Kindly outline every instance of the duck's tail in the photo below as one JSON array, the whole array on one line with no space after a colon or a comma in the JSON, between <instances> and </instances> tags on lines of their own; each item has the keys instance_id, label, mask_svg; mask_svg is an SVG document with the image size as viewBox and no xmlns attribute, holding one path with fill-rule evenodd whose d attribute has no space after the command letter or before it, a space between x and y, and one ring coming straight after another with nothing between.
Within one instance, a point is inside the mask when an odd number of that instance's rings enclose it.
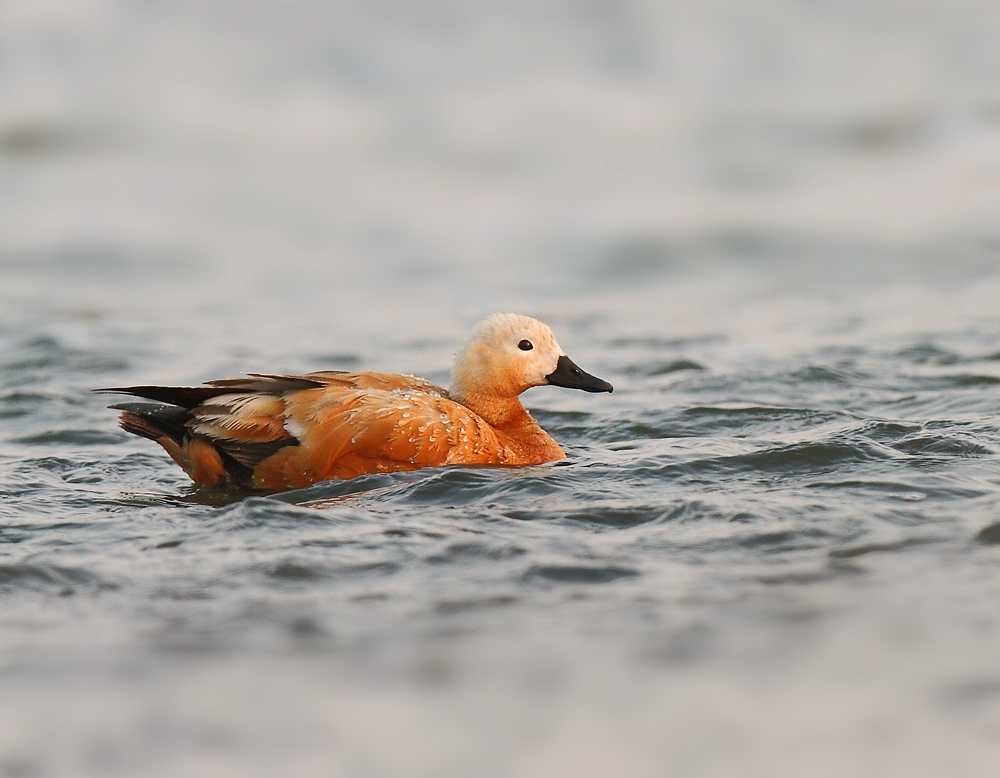
<instances>
[{"instance_id":1,"label":"duck's tail","mask_svg":"<svg viewBox=\"0 0 1000 778\"><path fill-rule=\"evenodd\" d=\"M280 393L323 386L322 381L305 376L278 376L252 374L246 378L217 380L198 387L139 386L100 389L95 392L128 394L156 402L128 402L109 406L120 411L119 424L126 432L152 440L162 446L197 484L218 486L228 484L244 487L252 486L254 470L259 463L286 446L296 445L300 442L284 430L280 421L266 414L263 419L241 416L230 424L218 424L220 412L225 419L251 408L247 398L271 396L281 406ZM214 406L211 401L220 398Z\"/></svg>"},{"instance_id":2,"label":"duck's tail","mask_svg":"<svg viewBox=\"0 0 1000 778\"><path fill-rule=\"evenodd\" d=\"M165 436L170 438L179 445L183 444L184 438L187 434L186 422L191 418L191 412L184 408L160 404L135 402L110 405L111 409L120 410L119 424L126 432L156 441Z\"/></svg>"},{"instance_id":3,"label":"duck's tail","mask_svg":"<svg viewBox=\"0 0 1000 778\"><path fill-rule=\"evenodd\" d=\"M120 410L119 425L124 431L157 442L168 454L197 484L214 486L231 485L245 486L252 481L252 470L234 459L207 439L192 434L187 424L192 418L191 409L205 400L232 391L228 389L213 387L184 388L143 386L95 390L101 392L126 393L158 401L154 402L129 402L110 405L111 409Z\"/></svg>"},{"instance_id":4,"label":"duck's tail","mask_svg":"<svg viewBox=\"0 0 1000 778\"><path fill-rule=\"evenodd\" d=\"M159 442L162 437L166 436L179 446L183 446L186 438L190 436L186 424L192 417L191 410L207 400L231 392L229 388L210 386L194 387L133 386L98 389L94 393L106 393L127 394L155 401L154 403L144 402L132 402L116 404L108 407L122 411L119 420L120 426L127 432Z\"/></svg>"}]
</instances>

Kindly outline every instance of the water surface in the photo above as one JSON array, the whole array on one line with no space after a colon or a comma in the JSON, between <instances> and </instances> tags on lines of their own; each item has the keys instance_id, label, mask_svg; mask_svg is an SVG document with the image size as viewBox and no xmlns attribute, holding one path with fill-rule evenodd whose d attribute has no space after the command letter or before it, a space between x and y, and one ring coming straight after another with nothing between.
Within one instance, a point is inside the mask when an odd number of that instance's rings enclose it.
<instances>
[{"instance_id":1,"label":"water surface","mask_svg":"<svg viewBox=\"0 0 1000 778\"><path fill-rule=\"evenodd\" d=\"M225 3L92 4L79 11L12 2L4 20L0 183L0 775L692 776L995 775L1000 762L1000 316L997 33L974 4L912 3L903 26L892 2L838 9L780 3L624 4L494 6L256 2L237 13ZM96 386L189 383L248 372L366 369L413 373L446 384L453 353L476 320L506 309L544 318L576 363L615 384L612 396L533 388L524 402L569 453L567 461L521 469L444 469L364 478L270 496L198 490L154 444L121 433Z\"/></svg>"}]
</instances>

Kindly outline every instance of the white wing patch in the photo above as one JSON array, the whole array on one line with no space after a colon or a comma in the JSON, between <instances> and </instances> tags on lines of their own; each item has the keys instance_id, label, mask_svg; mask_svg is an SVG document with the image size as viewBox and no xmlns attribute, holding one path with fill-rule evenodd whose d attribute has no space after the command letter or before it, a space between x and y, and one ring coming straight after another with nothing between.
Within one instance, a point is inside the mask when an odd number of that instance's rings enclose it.
<instances>
[{"instance_id":1,"label":"white wing patch","mask_svg":"<svg viewBox=\"0 0 1000 778\"><path fill-rule=\"evenodd\" d=\"M283 421L283 426L287 433L301 441L305 431L301 425L294 419L290 417L286 417Z\"/></svg>"}]
</instances>

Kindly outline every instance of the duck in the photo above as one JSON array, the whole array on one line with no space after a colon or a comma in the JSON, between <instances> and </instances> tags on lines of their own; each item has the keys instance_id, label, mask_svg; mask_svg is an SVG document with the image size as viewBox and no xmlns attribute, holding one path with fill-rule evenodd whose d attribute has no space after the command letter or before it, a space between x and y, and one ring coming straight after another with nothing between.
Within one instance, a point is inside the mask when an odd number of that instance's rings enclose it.
<instances>
[{"instance_id":1,"label":"duck","mask_svg":"<svg viewBox=\"0 0 1000 778\"><path fill-rule=\"evenodd\" d=\"M96 390L126 394L154 402L127 402L109 406L120 411L119 424L124 431L157 442L198 486L229 487L272 492L306 487L323 481L431 467L500 465L511 466L537 465L566 458L565 452L520 403L520 395L530 387L550 385L596 393L613 392L612 384L583 371L562 350L549 326L524 314L494 314L477 325L455 356L449 389L411 375L330 370L297 375L248 374L244 377L213 380L196 387L136 386Z\"/></svg>"}]
</instances>

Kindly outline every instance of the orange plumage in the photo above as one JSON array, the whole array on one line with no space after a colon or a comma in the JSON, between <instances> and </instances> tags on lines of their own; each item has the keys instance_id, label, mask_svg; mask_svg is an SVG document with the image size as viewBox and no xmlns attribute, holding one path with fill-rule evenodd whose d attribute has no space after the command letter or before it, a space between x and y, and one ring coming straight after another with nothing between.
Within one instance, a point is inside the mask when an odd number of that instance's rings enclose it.
<instances>
[{"instance_id":1,"label":"orange plumage","mask_svg":"<svg viewBox=\"0 0 1000 778\"><path fill-rule=\"evenodd\" d=\"M537 464L564 458L564 452L520 404L519 394L531 386L550 384L593 391L612 391L611 385L580 370L563 354L548 326L528 317L500 313L481 323L456 357L451 392L416 377L370 372L320 372L299 376L252 375L246 378L212 381L200 387L128 387L108 390L156 400L160 404L128 403L112 406L122 411L120 422L126 431L157 441L197 484L239 486L265 490L295 489L325 480L443 465L514 465Z\"/></svg>"}]
</instances>

